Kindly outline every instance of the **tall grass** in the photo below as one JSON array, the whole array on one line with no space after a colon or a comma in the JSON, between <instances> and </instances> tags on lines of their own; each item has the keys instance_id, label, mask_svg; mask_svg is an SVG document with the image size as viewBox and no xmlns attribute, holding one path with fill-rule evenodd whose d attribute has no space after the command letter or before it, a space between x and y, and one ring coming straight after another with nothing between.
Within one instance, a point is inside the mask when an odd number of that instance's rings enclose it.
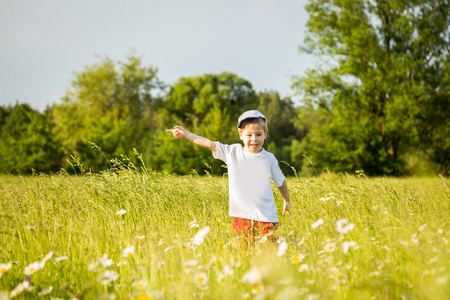
<instances>
[{"instance_id":1,"label":"tall grass","mask_svg":"<svg viewBox=\"0 0 450 300\"><path fill-rule=\"evenodd\" d=\"M154 299L246 299L448 299L450 292L450 188L445 178L366 178L363 173L355 176L327 174L321 177L307 178L289 177L288 184L292 200L291 217L281 216L282 198L275 192L280 221L277 242L258 240L248 245L233 235L228 210L227 178L194 175L188 176L161 175L147 170L139 171L121 168L99 174L0 177L0 264L11 262L11 268L4 267L0 283L0 299L11 297L11 292L23 281L31 283L17 298L35 298L52 288L45 297L89 299ZM193 236L208 225L210 230L202 243L193 244ZM34 262L41 262L41 267L29 276L25 275L25 268ZM314 228L310 226L320 220L324 223ZM337 221L344 227L336 228ZM281 251L286 244L287 251Z\"/></svg>"}]
</instances>

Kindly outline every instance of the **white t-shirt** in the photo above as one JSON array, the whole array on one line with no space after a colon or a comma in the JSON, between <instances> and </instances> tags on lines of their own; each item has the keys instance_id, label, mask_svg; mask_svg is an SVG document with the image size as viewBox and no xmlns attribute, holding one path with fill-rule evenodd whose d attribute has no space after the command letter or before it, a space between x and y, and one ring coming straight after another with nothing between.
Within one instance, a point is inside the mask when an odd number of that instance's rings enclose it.
<instances>
[{"instance_id":1,"label":"white t-shirt","mask_svg":"<svg viewBox=\"0 0 450 300\"><path fill-rule=\"evenodd\" d=\"M216 141L217 153L214 158L222 160L227 164L229 181L229 212L230 216L253 220L273 223L278 222L277 209L274 202L274 197L271 183L271 179L278 188L283 184L285 177L282 173L277 160L273 154L263 149L258 153L253 153L249 152L240 144L227 145Z\"/></svg>"}]
</instances>

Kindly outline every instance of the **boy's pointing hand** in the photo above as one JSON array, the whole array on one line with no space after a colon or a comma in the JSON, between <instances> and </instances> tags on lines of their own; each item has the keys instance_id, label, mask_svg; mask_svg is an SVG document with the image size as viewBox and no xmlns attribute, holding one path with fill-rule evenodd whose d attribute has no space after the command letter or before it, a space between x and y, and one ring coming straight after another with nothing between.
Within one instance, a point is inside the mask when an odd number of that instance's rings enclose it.
<instances>
[{"instance_id":1,"label":"boy's pointing hand","mask_svg":"<svg viewBox=\"0 0 450 300\"><path fill-rule=\"evenodd\" d=\"M186 131L183 127L179 126L176 126L172 129L167 129L166 132L170 132L172 133L174 138L184 138L186 135Z\"/></svg>"}]
</instances>

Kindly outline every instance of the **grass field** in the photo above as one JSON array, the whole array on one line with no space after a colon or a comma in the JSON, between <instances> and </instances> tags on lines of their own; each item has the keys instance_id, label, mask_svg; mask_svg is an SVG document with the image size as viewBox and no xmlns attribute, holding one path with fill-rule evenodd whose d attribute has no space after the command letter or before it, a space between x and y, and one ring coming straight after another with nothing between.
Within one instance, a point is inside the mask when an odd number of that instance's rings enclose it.
<instances>
[{"instance_id":1,"label":"grass field","mask_svg":"<svg viewBox=\"0 0 450 300\"><path fill-rule=\"evenodd\" d=\"M95 175L73 176L64 175L44 176L0 176L0 299L16 298L109 299L430 299L450 299L450 188L447 178L368 178L361 173L354 176L328 174L314 178L288 177L288 185L292 200L292 217L281 217L281 199L275 188L280 220L276 243L264 238L247 245L233 235L228 210L227 178L208 176L168 176L147 171L137 172L124 169Z\"/></svg>"}]
</instances>

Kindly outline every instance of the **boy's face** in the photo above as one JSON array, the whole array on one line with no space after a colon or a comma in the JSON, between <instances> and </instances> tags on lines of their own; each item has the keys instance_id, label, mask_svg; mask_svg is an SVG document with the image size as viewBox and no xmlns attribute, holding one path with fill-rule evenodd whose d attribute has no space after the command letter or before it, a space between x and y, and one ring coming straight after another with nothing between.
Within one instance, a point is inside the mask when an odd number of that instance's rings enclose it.
<instances>
[{"instance_id":1,"label":"boy's face","mask_svg":"<svg viewBox=\"0 0 450 300\"><path fill-rule=\"evenodd\" d=\"M262 147L267 136L267 135L261 127L253 124L248 124L245 128L240 134L240 138L243 142L244 146L246 150L252 153L257 153L261 151L261 147Z\"/></svg>"}]
</instances>

